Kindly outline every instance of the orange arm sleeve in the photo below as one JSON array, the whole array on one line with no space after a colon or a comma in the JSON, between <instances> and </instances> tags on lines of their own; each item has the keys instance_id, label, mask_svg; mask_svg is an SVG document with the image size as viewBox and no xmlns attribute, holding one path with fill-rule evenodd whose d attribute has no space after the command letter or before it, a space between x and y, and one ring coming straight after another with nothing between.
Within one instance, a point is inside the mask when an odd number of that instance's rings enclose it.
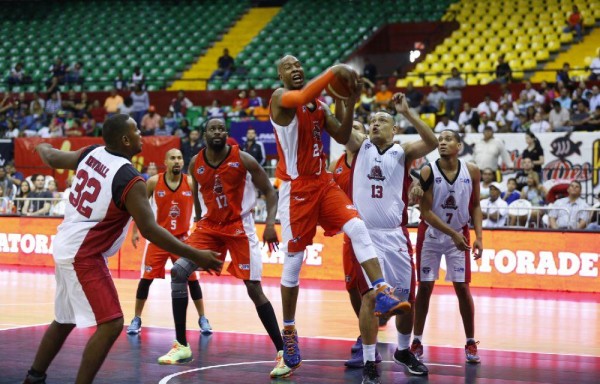
<instances>
[{"instance_id":1,"label":"orange arm sleeve","mask_svg":"<svg viewBox=\"0 0 600 384\"><path fill-rule=\"evenodd\" d=\"M315 99L335 76L332 70L328 70L311 81L301 90L294 90L285 92L281 98L281 106L285 108L294 108L305 104Z\"/></svg>"}]
</instances>

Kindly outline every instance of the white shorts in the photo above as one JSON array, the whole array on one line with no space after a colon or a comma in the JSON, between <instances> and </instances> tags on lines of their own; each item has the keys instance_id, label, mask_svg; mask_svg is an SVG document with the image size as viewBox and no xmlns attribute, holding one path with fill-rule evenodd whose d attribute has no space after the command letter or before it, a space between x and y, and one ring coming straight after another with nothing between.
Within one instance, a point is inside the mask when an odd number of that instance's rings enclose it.
<instances>
[{"instance_id":1,"label":"white shorts","mask_svg":"<svg viewBox=\"0 0 600 384\"><path fill-rule=\"evenodd\" d=\"M390 285L395 288L395 293L398 298L405 300L412 301L414 297L415 278L414 273L414 265L407 249L407 240L401 228L393 229L368 229L369 234L375 248L384 279ZM371 283L365 273L365 277L370 288L372 288Z\"/></svg>"},{"instance_id":2,"label":"white shorts","mask_svg":"<svg viewBox=\"0 0 600 384\"><path fill-rule=\"evenodd\" d=\"M417 245L417 275L419 281L436 281L439 277L439 270L442 258L444 255L446 267L446 274L445 281L452 282L463 282L470 283L471 275L470 266L469 251L459 251L453 241L452 238L438 231L433 231L426 225L419 225ZM469 242L469 232L468 227L463 230L463 233Z\"/></svg>"}]
</instances>

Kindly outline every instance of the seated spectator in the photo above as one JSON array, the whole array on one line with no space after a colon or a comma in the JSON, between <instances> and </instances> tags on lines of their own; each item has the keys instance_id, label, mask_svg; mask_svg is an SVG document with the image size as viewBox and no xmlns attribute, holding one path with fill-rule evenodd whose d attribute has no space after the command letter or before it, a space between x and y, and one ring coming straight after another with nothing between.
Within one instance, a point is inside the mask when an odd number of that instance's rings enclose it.
<instances>
[{"instance_id":1,"label":"seated spectator","mask_svg":"<svg viewBox=\"0 0 600 384\"><path fill-rule=\"evenodd\" d=\"M60 110L62 109L62 103L60 95L60 92L51 92L53 93L49 93L49 98L45 103L45 113L48 117L52 117L54 115Z\"/></svg>"},{"instance_id":2,"label":"seated spectator","mask_svg":"<svg viewBox=\"0 0 600 384\"><path fill-rule=\"evenodd\" d=\"M249 111L252 112L254 107L255 108L259 106L262 105L262 98L258 96L257 97L256 91L253 89L249 91Z\"/></svg>"},{"instance_id":3,"label":"seated spectator","mask_svg":"<svg viewBox=\"0 0 600 384\"><path fill-rule=\"evenodd\" d=\"M101 126L104 122L105 121L107 116L107 112L105 108L101 106L99 101L95 99L93 103L90 110L90 114L95 123Z\"/></svg>"},{"instance_id":4,"label":"seated spectator","mask_svg":"<svg viewBox=\"0 0 600 384\"><path fill-rule=\"evenodd\" d=\"M435 83L432 87L431 92L427 95L426 99L428 102L430 107L434 109L432 113L437 113L441 111L443 107L444 100L446 99L446 93L440 90L441 89Z\"/></svg>"},{"instance_id":5,"label":"seated spectator","mask_svg":"<svg viewBox=\"0 0 600 384\"><path fill-rule=\"evenodd\" d=\"M51 77L46 81L47 91L48 93L52 93L58 91L59 85L63 85L65 81L66 69L66 65L62 61L62 57L57 57L54 64L50 65L49 72L51 73Z\"/></svg>"},{"instance_id":6,"label":"seated spectator","mask_svg":"<svg viewBox=\"0 0 600 384\"><path fill-rule=\"evenodd\" d=\"M559 97L558 97L554 100L557 101L561 104L561 107L566 109L569 110L571 109L572 101L566 88L562 88L559 92Z\"/></svg>"},{"instance_id":7,"label":"seated spectator","mask_svg":"<svg viewBox=\"0 0 600 384\"><path fill-rule=\"evenodd\" d=\"M506 201L500 198L502 186L497 182L492 182L489 187L489 197L480 201L483 220L482 225L485 228L493 228L504 227L506 224L508 209L508 205Z\"/></svg>"},{"instance_id":8,"label":"seated spectator","mask_svg":"<svg viewBox=\"0 0 600 384\"><path fill-rule=\"evenodd\" d=\"M540 82L540 90L539 92L542 97L540 97L539 101L545 106L549 106L558 95L555 89L553 84L549 84L545 81Z\"/></svg>"},{"instance_id":9,"label":"seated spectator","mask_svg":"<svg viewBox=\"0 0 600 384\"><path fill-rule=\"evenodd\" d=\"M173 114L176 119L180 119L185 117L187 110L193 106L193 104L185 95L184 90L179 90L177 96L177 97L172 100L169 109Z\"/></svg>"},{"instance_id":10,"label":"seated spectator","mask_svg":"<svg viewBox=\"0 0 600 384\"><path fill-rule=\"evenodd\" d=\"M495 71L496 77L495 82L503 84L507 83L512 81L512 71L510 66L505 60L505 56L506 55L502 54L498 56L498 64Z\"/></svg>"},{"instance_id":11,"label":"seated spectator","mask_svg":"<svg viewBox=\"0 0 600 384\"><path fill-rule=\"evenodd\" d=\"M33 190L28 195L22 208L22 214L29 216L47 216L50 209L50 200L43 200L52 198L52 194L44 189L45 180L45 176L37 174L32 176L33 184Z\"/></svg>"},{"instance_id":12,"label":"seated spectator","mask_svg":"<svg viewBox=\"0 0 600 384\"><path fill-rule=\"evenodd\" d=\"M138 85L141 90L145 90L146 86L145 82L146 80L140 66L135 66L132 74L130 84L134 89L135 89Z\"/></svg>"},{"instance_id":13,"label":"seated spectator","mask_svg":"<svg viewBox=\"0 0 600 384\"><path fill-rule=\"evenodd\" d=\"M583 39L583 18L577 6L573 4L572 12L569 16L567 20L567 25L563 31L566 32L575 32L576 36L576 41Z\"/></svg>"},{"instance_id":14,"label":"seated spectator","mask_svg":"<svg viewBox=\"0 0 600 384\"><path fill-rule=\"evenodd\" d=\"M16 200L14 201L15 207L15 213L24 215L26 212L22 211L25 201L31 191L31 187L28 181L23 181L20 185L19 190L16 196Z\"/></svg>"},{"instance_id":15,"label":"seated spectator","mask_svg":"<svg viewBox=\"0 0 600 384\"><path fill-rule=\"evenodd\" d=\"M499 104L494 101L491 98L490 94L489 93L485 95L484 100L478 105L477 110L479 114L486 113L489 118L490 116L490 119L495 120L495 116L499 109Z\"/></svg>"},{"instance_id":16,"label":"seated spectator","mask_svg":"<svg viewBox=\"0 0 600 384\"><path fill-rule=\"evenodd\" d=\"M5 192L5 191L4 187L0 184L0 215L3 215L12 213L13 208L13 204L11 199L8 197L4 196Z\"/></svg>"},{"instance_id":17,"label":"seated spectator","mask_svg":"<svg viewBox=\"0 0 600 384\"><path fill-rule=\"evenodd\" d=\"M405 92L405 96L407 100L409 107L414 109L418 109L424 97L422 93L414 88L413 82L408 82L407 85Z\"/></svg>"},{"instance_id":18,"label":"seated spectator","mask_svg":"<svg viewBox=\"0 0 600 384\"><path fill-rule=\"evenodd\" d=\"M234 63L235 65L234 59L230 56L227 47L223 51L223 55L219 58L217 63L218 67L212 74L209 81L212 81L219 77L224 81L227 81L231 75L234 69Z\"/></svg>"},{"instance_id":19,"label":"seated spectator","mask_svg":"<svg viewBox=\"0 0 600 384\"><path fill-rule=\"evenodd\" d=\"M155 134L160 135L172 135L179 129L179 125L178 121L171 110L169 110L164 118L162 119L164 128L164 132L161 132L161 134L157 133ZM161 129L163 128L161 125Z\"/></svg>"},{"instance_id":20,"label":"seated spectator","mask_svg":"<svg viewBox=\"0 0 600 384\"><path fill-rule=\"evenodd\" d=\"M441 119L436 125L434 130L436 133L440 133L445 130L449 130L459 132L460 130L458 123L455 122L449 119L449 116L446 114L444 114Z\"/></svg>"},{"instance_id":21,"label":"seated spectator","mask_svg":"<svg viewBox=\"0 0 600 384\"><path fill-rule=\"evenodd\" d=\"M375 104L381 107L382 108L387 109L388 106L393 97L393 93L388 89L387 85L383 84L381 84L379 90L375 95ZM409 82L408 85L409 85L413 84Z\"/></svg>"},{"instance_id":22,"label":"seated spectator","mask_svg":"<svg viewBox=\"0 0 600 384\"><path fill-rule=\"evenodd\" d=\"M509 204L516 200L520 199L521 195L519 191L517 189L517 182L515 178L509 178L507 182L507 190L502 192L501 194L501 198L508 204Z\"/></svg>"},{"instance_id":23,"label":"seated spectator","mask_svg":"<svg viewBox=\"0 0 600 384\"><path fill-rule=\"evenodd\" d=\"M48 182L47 192L51 193L53 199L50 203L49 216L60 216L64 215L65 207L66 209L65 200L61 197L63 197L62 193L58 191L58 189L55 179Z\"/></svg>"},{"instance_id":24,"label":"seated spectator","mask_svg":"<svg viewBox=\"0 0 600 384\"><path fill-rule=\"evenodd\" d=\"M12 197L13 189L13 183L7 172L5 167L4 166L0 166L0 185L3 189L2 188L3 192L4 193L0 194L0 197Z\"/></svg>"},{"instance_id":25,"label":"seated spectator","mask_svg":"<svg viewBox=\"0 0 600 384\"><path fill-rule=\"evenodd\" d=\"M542 115L540 112L536 112L534 116L533 122L531 124L529 128L529 132L536 133L542 133L551 132L552 130L550 123L544 120L543 121Z\"/></svg>"},{"instance_id":26,"label":"seated spectator","mask_svg":"<svg viewBox=\"0 0 600 384\"><path fill-rule=\"evenodd\" d=\"M561 106L560 102L554 100L552 103L552 108L549 114L549 121L552 131L559 132L567 132L572 130L572 127L568 126L568 123L570 119L570 115L569 111Z\"/></svg>"},{"instance_id":27,"label":"seated spectator","mask_svg":"<svg viewBox=\"0 0 600 384\"><path fill-rule=\"evenodd\" d=\"M496 176L494 171L490 168L483 169L481 174L480 189L480 200L487 199L490 195L490 188L491 184L495 181Z\"/></svg>"},{"instance_id":28,"label":"seated spectator","mask_svg":"<svg viewBox=\"0 0 600 384\"><path fill-rule=\"evenodd\" d=\"M516 118L515 114L511 107L511 104L507 103L503 103L496 115L496 122L499 128L499 132L511 132L512 130L513 122Z\"/></svg>"},{"instance_id":29,"label":"seated spectator","mask_svg":"<svg viewBox=\"0 0 600 384\"><path fill-rule=\"evenodd\" d=\"M80 98L80 100L75 104L73 110L74 108L75 115L76 117L81 118L87 114L91 104L90 103L87 96L87 93L83 92L82 91Z\"/></svg>"},{"instance_id":30,"label":"seated spectator","mask_svg":"<svg viewBox=\"0 0 600 384\"><path fill-rule=\"evenodd\" d=\"M594 81L600 80L600 50L598 50L598 57L595 57L592 61L590 65L589 69L591 73L589 77L589 80Z\"/></svg>"},{"instance_id":31,"label":"seated spectator","mask_svg":"<svg viewBox=\"0 0 600 384\"><path fill-rule=\"evenodd\" d=\"M261 99L261 104L258 106L254 108L253 113L255 119L259 121L269 121L269 108L264 106L264 101L263 103Z\"/></svg>"},{"instance_id":32,"label":"seated spectator","mask_svg":"<svg viewBox=\"0 0 600 384\"><path fill-rule=\"evenodd\" d=\"M84 79L83 72L83 63L81 62L77 62L71 67L67 68L66 73L66 83L70 85L75 85L75 84L79 85L83 84Z\"/></svg>"},{"instance_id":33,"label":"seated spectator","mask_svg":"<svg viewBox=\"0 0 600 384\"><path fill-rule=\"evenodd\" d=\"M184 119L179 120L177 129L175 131L175 135L184 138L189 136L189 134L193 128L191 127L189 122L188 119L184 118Z\"/></svg>"},{"instance_id":34,"label":"seated spectator","mask_svg":"<svg viewBox=\"0 0 600 384\"><path fill-rule=\"evenodd\" d=\"M588 123L591 118L591 116L586 105L584 101L579 101L576 106L577 108L575 112L571 114L570 120L567 123L567 125L572 126L574 131L582 131L593 130Z\"/></svg>"},{"instance_id":35,"label":"seated spectator","mask_svg":"<svg viewBox=\"0 0 600 384\"><path fill-rule=\"evenodd\" d=\"M556 81L558 82L562 82L567 88L571 86L572 82L572 80L569 75L570 65L569 63L564 63L562 69L557 72Z\"/></svg>"},{"instance_id":36,"label":"seated spectator","mask_svg":"<svg viewBox=\"0 0 600 384\"><path fill-rule=\"evenodd\" d=\"M533 171L537 172L541 177L542 167L545 161L544 155L544 151L538 138L531 131L525 132L525 139L527 146L522 153L522 157L531 159L533 167Z\"/></svg>"},{"instance_id":37,"label":"seated spectator","mask_svg":"<svg viewBox=\"0 0 600 384\"><path fill-rule=\"evenodd\" d=\"M68 112L71 111L75 112L75 106L79 101L77 98L76 92L74 90L70 90L67 94L67 98L63 100L62 101L62 109Z\"/></svg>"},{"instance_id":38,"label":"seated spectator","mask_svg":"<svg viewBox=\"0 0 600 384\"><path fill-rule=\"evenodd\" d=\"M70 137L80 137L85 136L87 132L86 131L83 127L81 123L81 120L77 119L74 119L72 125L68 128L65 129L65 136Z\"/></svg>"},{"instance_id":39,"label":"seated spectator","mask_svg":"<svg viewBox=\"0 0 600 384\"><path fill-rule=\"evenodd\" d=\"M534 172L530 172L527 177L527 185L522 188L521 193L521 198L525 199L532 203L533 206L540 206L544 205L546 194L546 190L540 182L538 174Z\"/></svg>"},{"instance_id":40,"label":"seated spectator","mask_svg":"<svg viewBox=\"0 0 600 384\"><path fill-rule=\"evenodd\" d=\"M556 200L553 206L554 209L550 211L548 215L550 228L555 229L585 229L589 220L589 212L582 210L591 208L581 197L581 183L575 180L570 183L568 190L568 197L563 198Z\"/></svg>"},{"instance_id":41,"label":"seated spectator","mask_svg":"<svg viewBox=\"0 0 600 384\"><path fill-rule=\"evenodd\" d=\"M122 71L119 71L114 81L114 88L117 90L125 90L129 88L129 86L127 80L125 79Z\"/></svg>"},{"instance_id":42,"label":"seated spectator","mask_svg":"<svg viewBox=\"0 0 600 384\"><path fill-rule=\"evenodd\" d=\"M497 132L498 128L495 121L490 120L489 116L486 112L482 112L481 114L480 112L480 123L478 127L477 132L482 133L487 128L489 128L493 130L493 132Z\"/></svg>"},{"instance_id":43,"label":"seated spectator","mask_svg":"<svg viewBox=\"0 0 600 384\"><path fill-rule=\"evenodd\" d=\"M588 120L587 125L590 131L599 131L600 129L600 105L596 107L595 111L594 112L590 114L590 118Z\"/></svg>"},{"instance_id":44,"label":"seated spectator","mask_svg":"<svg viewBox=\"0 0 600 384\"><path fill-rule=\"evenodd\" d=\"M243 117L246 116L246 111L249 106L249 100L245 90L241 90L236 98L233 99L231 112L231 116Z\"/></svg>"},{"instance_id":45,"label":"seated spectator","mask_svg":"<svg viewBox=\"0 0 600 384\"><path fill-rule=\"evenodd\" d=\"M114 88L110 91L110 95L105 99L104 106L108 115L108 117L119 112L119 105L124 103L123 97L118 94L116 88Z\"/></svg>"},{"instance_id":46,"label":"seated spectator","mask_svg":"<svg viewBox=\"0 0 600 384\"><path fill-rule=\"evenodd\" d=\"M15 185L19 187L24 179L24 177L23 173L15 169L14 162L12 160L6 164L5 168L7 175L8 179Z\"/></svg>"},{"instance_id":47,"label":"seated spectator","mask_svg":"<svg viewBox=\"0 0 600 384\"><path fill-rule=\"evenodd\" d=\"M526 93L521 92L520 97L519 95L519 100L513 103L513 109L515 113L519 114L526 115L528 108L529 108L533 106L533 101L530 101Z\"/></svg>"},{"instance_id":48,"label":"seated spectator","mask_svg":"<svg viewBox=\"0 0 600 384\"><path fill-rule=\"evenodd\" d=\"M148 109L148 113L144 115L141 122L140 129L142 136L149 136L154 135L156 130L160 128L160 123L162 119L160 115L156 111L155 107L152 104Z\"/></svg>"},{"instance_id":49,"label":"seated spectator","mask_svg":"<svg viewBox=\"0 0 600 384\"><path fill-rule=\"evenodd\" d=\"M225 112L223 108L221 106L220 100L214 99L210 107L206 108L205 113L207 118L224 118L225 116Z\"/></svg>"},{"instance_id":50,"label":"seated spectator","mask_svg":"<svg viewBox=\"0 0 600 384\"><path fill-rule=\"evenodd\" d=\"M474 132L479 125L480 121L479 115L475 109L472 109L469 103L464 103L464 109L460 114L458 120L459 127L461 132Z\"/></svg>"},{"instance_id":51,"label":"seated spectator","mask_svg":"<svg viewBox=\"0 0 600 384\"><path fill-rule=\"evenodd\" d=\"M502 84L500 85L501 89L501 95L499 99L499 105L501 106L504 104L509 104L512 106L514 100L513 95L507 84Z\"/></svg>"},{"instance_id":52,"label":"seated spectator","mask_svg":"<svg viewBox=\"0 0 600 384\"><path fill-rule=\"evenodd\" d=\"M599 105L600 107L600 89L598 85L594 85L591 90L591 91L589 99L589 110L593 112L594 111L596 110Z\"/></svg>"},{"instance_id":53,"label":"seated spectator","mask_svg":"<svg viewBox=\"0 0 600 384\"><path fill-rule=\"evenodd\" d=\"M517 183L516 190L522 190L527 184L528 177L530 173L534 172L533 167L533 162L531 158L524 156L521 160L521 165L522 169L519 170L515 175L516 185Z\"/></svg>"},{"instance_id":54,"label":"seated spectator","mask_svg":"<svg viewBox=\"0 0 600 384\"><path fill-rule=\"evenodd\" d=\"M533 87L531 81L525 81L524 84L525 85L524 89L520 92L519 97L520 100L525 94L525 100L526 100L532 103L538 98L539 94Z\"/></svg>"},{"instance_id":55,"label":"seated spectator","mask_svg":"<svg viewBox=\"0 0 600 384\"><path fill-rule=\"evenodd\" d=\"M57 113L55 117L51 119L51 121L48 127L43 127L38 131L38 135L43 138L49 138L64 137L64 130L66 119L66 113L62 110Z\"/></svg>"},{"instance_id":56,"label":"seated spectator","mask_svg":"<svg viewBox=\"0 0 600 384\"><path fill-rule=\"evenodd\" d=\"M12 68L10 73L6 80L8 85L8 89L11 90L13 86L27 84L31 83L31 77L26 75L23 67L23 63L17 62L13 68Z\"/></svg>"}]
</instances>

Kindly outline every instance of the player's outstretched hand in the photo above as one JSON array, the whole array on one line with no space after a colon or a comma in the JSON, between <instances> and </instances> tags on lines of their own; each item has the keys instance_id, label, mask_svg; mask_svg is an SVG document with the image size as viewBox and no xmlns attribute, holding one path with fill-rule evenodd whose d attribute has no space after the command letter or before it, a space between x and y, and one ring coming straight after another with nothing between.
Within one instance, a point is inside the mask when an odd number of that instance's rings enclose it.
<instances>
[{"instance_id":1,"label":"player's outstretched hand","mask_svg":"<svg viewBox=\"0 0 600 384\"><path fill-rule=\"evenodd\" d=\"M219 259L220 253L214 251L206 250L195 250L195 257L190 259L201 269L207 272L212 275L212 271L218 272L221 270L223 262Z\"/></svg>"},{"instance_id":2,"label":"player's outstretched hand","mask_svg":"<svg viewBox=\"0 0 600 384\"><path fill-rule=\"evenodd\" d=\"M458 250L463 251L469 250L470 248L469 244L465 236L457 232L455 232L455 233L452 237L452 239L458 249Z\"/></svg>"},{"instance_id":3,"label":"player's outstretched hand","mask_svg":"<svg viewBox=\"0 0 600 384\"><path fill-rule=\"evenodd\" d=\"M274 226L270 225L267 225L263 233L263 242L269 245L269 249L271 252L276 251L278 251L278 247L279 243L278 236Z\"/></svg>"},{"instance_id":4,"label":"player's outstretched hand","mask_svg":"<svg viewBox=\"0 0 600 384\"><path fill-rule=\"evenodd\" d=\"M397 112L402 114L406 114L410 111L408 103L405 94L399 92L399 93L394 94L393 99L394 104Z\"/></svg>"},{"instance_id":5,"label":"player's outstretched hand","mask_svg":"<svg viewBox=\"0 0 600 384\"><path fill-rule=\"evenodd\" d=\"M472 251L474 260L477 260L481 258L482 256L483 247L482 245L482 241L478 240L476 240L473 242Z\"/></svg>"}]
</instances>

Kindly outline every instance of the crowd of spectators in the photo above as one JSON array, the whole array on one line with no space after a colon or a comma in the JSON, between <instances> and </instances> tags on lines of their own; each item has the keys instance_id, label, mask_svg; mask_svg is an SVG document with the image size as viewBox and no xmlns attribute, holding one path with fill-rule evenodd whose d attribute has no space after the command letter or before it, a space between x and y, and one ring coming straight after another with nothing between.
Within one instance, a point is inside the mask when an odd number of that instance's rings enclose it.
<instances>
[{"instance_id":1,"label":"crowd of spectators","mask_svg":"<svg viewBox=\"0 0 600 384\"><path fill-rule=\"evenodd\" d=\"M5 166L0 168L0 215L13 214L25 216L63 216L66 205L66 200L68 196L71 178L67 178L67 189L60 193L56 182L51 176L47 176L40 174L34 174L25 178L22 173L17 171L11 162Z\"/></svg>"}]
</instances>

